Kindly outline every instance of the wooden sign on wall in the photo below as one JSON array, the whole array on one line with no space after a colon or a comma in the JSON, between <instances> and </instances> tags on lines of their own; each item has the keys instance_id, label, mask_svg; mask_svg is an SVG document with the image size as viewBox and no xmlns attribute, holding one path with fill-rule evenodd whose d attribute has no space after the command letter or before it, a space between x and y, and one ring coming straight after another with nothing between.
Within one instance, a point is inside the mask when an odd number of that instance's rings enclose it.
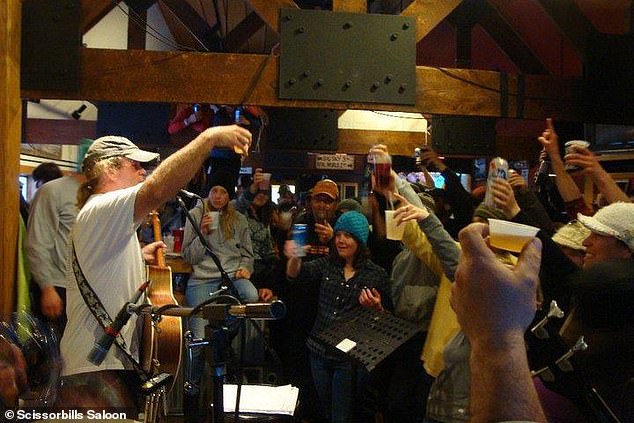
<instances>
[{"instance_id":1,"label":"wooden sign on wall","mask_svg":"<svg viewBox=\"0 0 634 423\"><path fill-rule=\"evenodd\" d=\"M343 170L354 170L355 161L355 157L351 155L343 154L317 154L315 158L315 168L318 169Z\"/></svg>"}]
</instances>

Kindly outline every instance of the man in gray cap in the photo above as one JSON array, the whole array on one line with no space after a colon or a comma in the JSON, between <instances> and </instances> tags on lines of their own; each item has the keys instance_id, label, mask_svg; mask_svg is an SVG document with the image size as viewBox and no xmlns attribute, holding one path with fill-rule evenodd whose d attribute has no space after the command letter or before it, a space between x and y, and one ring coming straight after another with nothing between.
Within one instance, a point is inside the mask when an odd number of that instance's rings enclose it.
<instances>
[{"instance_id":1,"label":"man in gray cap","mask_svg":"<svg viewBox=\"0 0 634 423\"><path fill-rule=\"evenodd\" d=\"M91 296L86 294L84 278L109 315L113 319L145 280L144 260L152 261L156 249L166 246L161 242L152 243L142 249L136 237L136 229L148 214L174 196L195 175L213 148L222 147L247 152L252 138L249 131L235 125L213 127L205 130L186 146L170 156L147 177L142 164L158 159L159 154L142 150L125 137L107 136L97 139L88 150L82 164L82 170L86 178L78 193L79 214L71 233L69 257L72 264L67 283L67 305L68 323L61 342L61 352L64 363L61 402L63 406L89 406L134 407L134 387L135 375L131 360L116 345L106 351L102 362L97 365L88 358L95 344L104 336L105 331L95 316L99 314L94 305L89 306ZM120 332L129 355L137 360L139 347L137 319L133 316Z\"/></svg>"}]
</instances>

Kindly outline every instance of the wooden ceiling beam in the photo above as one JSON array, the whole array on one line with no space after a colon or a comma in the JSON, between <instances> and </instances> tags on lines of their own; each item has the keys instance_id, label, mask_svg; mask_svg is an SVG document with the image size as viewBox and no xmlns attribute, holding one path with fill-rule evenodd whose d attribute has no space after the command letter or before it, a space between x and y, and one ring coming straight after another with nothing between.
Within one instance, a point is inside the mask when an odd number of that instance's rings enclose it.
<instances>
[{"instance_id":1,"label":"wooden ceiling beam","mask_svg":"<svg viewBox=\"0 0 634 423\"><path fill-rule=\"evenodd\" d=\"M536 75L502 75L498 72L466 69L457 69L417 66L417 97L415 106L351 102L278 99L278 75L279 57L267 55L93 49L83 48L80 55L81 73L78 92L65 92L22 90L22 98L55 98L121 102L147 102L231 104L253 104L272 107L389 110L439 114L542 119L546 117L574 121L584 121L583 81L576 79Z\"/></svg>"},{"instance_id":2,"label":"wooden ceiling beam","mask_svg":"<svg viewBox=\"0 0 634 423\"><path fill-rule=\"evenodd\" d=\"M550 74L549 70L518 33L509 23L495 6L488 1L477 2L477 5L480 9L477 21L483 28L523 73L534 74Z\"/></svg>"},{"instance_id":3,"label":"wooden ceiling beam","mask_svg":"<svg viewBox=\"0 0 634 423\"><path fill-rule=\"evenodd\" d=\"M81 0L81 6L80 27L82 35L85 34L113 9L116 7L121 0Z\"/></svg>"},{"instance_id":4,"label":"wooden ceiling beam","mask_svg":"<svg viewBox=\"0 0 634 423\"><path fill-rule=\"evenodd\" d=\"M246 0L251 7L266 24L278 35L280 34L279 19L279 8L290 8L299 9L299 7L293 0Z\"/></svg>"},{"instance_id":5,"label":"wooden ceiling beam","mask_svg":"<svg viewBox=\"0 0 634 423\"><path fill-rule=\"evenodd\" d=\"M401 16L413 16L416 20L417 31L416 38L417 42L424 38L458 6L462 0L414 0L406 9L401 12Z\"/></svg>"},{"instance_id":6,"label":"wooden ceiling beam","mask_svg":"<svg viewBox=\"0 0 634 423\"><path fill-rule=\"evenodd\" d=\"M164 7L162 10L164 15L171 13L191 35L196 40L196 44L195 48L199 50L204 49L209 49L211 46L211 41L213 37L213 30L205 20L187 1L179 0L160 0Z\"/></svg>"},{"instance_id":7,"label":"wooden ceiling beam","mask_svg":"<svg viewBox=\"0 0 634 423\"><path fill-rule=\"evenodd\" d=\"M338 129L337 142L337 151L349 154L366 154L373 145L380 144L388 145L391 155L411 156L415 148L420 146L423 142L425 133L417 132L370 130Z\"/></svg>"},{"instance_id":8,"label":"wooden ceiling beam","mask_svg":"<svg viewBox=\"0 0 634 423\"><path fill-rule=\"evenodd\" d=\"M238 52L243 45L266 24L264 22L257 13L251 12L237 25L236 25L224 39L224 47L226 52Z\"/></svg>"},{"instance_id":9,"label":"wooden ceiling beam","mask_svg":"<svg viewBox=\"0 0 634 423\"><path fill-rule=\"evenodd\" d=\"M560 32L570 43L583 62L586 62L586 53L588 40L593 34L597 32L593 24L584 14L574 1L550 0L539 0L539 3L551 19Z\"/></svg>"},{"instance_id":10,"label":"wooden ceiling beam","mask_svg":"<svg viewBox=\"0 0 634 423\"><path fill-rule=\"evenodd\" d=\"M367 0L333 0L332 10L336 12L366 13L368 9Z\"/></svg>"},{"instance_id":11,"label":"wooden ceiling beam","mask_svg":"<svg viewBox=\"0 0 634 423\"><path fill-rule=\"evenodd\" d=\"M24 131L25 143L77 145L85 138L96 139L96 121L65 119L41 119L29 118L25 120Z\"/></svg>"}]
</instances>

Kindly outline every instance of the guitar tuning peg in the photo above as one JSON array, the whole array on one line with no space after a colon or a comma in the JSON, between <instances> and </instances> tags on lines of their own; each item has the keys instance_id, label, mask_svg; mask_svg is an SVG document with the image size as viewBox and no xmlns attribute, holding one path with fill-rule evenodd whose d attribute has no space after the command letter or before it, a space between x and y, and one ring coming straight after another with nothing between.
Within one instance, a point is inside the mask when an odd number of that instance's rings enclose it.
<instances>
[{"instance_id":1,"label":"guitar tuning peg","mask_svg":"<svg viewBox=\"0 0 634 423\"><path fill-rule=\"evenodd\" d=\"M559 308L557 302L553 299L550 304L549 310L546 316L542 319L534 326L530 330L537 338L542 339L549 339L549 334L544 328L550 319L555 318L563 318L565 313Z\"/></svg>"},{"instance_id":2,"label":"guitar tuning peg","mask_svg":"<svg viewBox=\"0 0 634 423\"><path fill-rule=\"evenodd\" d=\"M572 365L569 360L576 352L582 351L586 351L589 346L584 340L584 336L580 336L573 347L567 352L558 359L555 363L562 371L566 372L570 372L574 370Z\"/></svg>"}]
</instances>

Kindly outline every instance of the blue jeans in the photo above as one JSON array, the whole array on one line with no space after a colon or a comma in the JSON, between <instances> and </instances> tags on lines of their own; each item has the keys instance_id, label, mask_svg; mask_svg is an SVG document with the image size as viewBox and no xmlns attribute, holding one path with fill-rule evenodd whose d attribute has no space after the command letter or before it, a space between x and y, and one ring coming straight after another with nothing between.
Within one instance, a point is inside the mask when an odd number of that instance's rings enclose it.
<instances>
[{"instance_id":1,"label":"blue jeans","mask_svg":"<svg viewBox=\"0 0 634 423\"><path fill-rule=\"evenodd\" d=\"M310 355L311 369L315 386L327 420L331 423L349 423L353 422L354 410L353 404L356 400L352 398L353 394L352 389L353 388L352 381L353 374L352 365L349 361L343 360L330 359L311 352ZM364 373L362 369L357 369L357 396L361 395L362 381L364 378Z\"/></svg>"},{"instance_id":2,"label":"blue jeans","mask_svg":"<svg viewBox=\"0 0 634 423\"><path fill-rule=\"evenodd\" d=\"M186 290L186 299L189 306L194 307L210 298L210 295L218 290L222 280L215 280L206 283L188 286ZM233 283L244 303L255 302L258 300L258 291L248 279L234 279ZM191 366L192 383L199 385L203 371L204 365L203 347L197 347L192 349L192 362L188 364ZM195 338L203 338L205 334L205 327L208 322L202 318L192 318L189 323L189 328L192 332Z\"/></svg>"}]
</instances>

